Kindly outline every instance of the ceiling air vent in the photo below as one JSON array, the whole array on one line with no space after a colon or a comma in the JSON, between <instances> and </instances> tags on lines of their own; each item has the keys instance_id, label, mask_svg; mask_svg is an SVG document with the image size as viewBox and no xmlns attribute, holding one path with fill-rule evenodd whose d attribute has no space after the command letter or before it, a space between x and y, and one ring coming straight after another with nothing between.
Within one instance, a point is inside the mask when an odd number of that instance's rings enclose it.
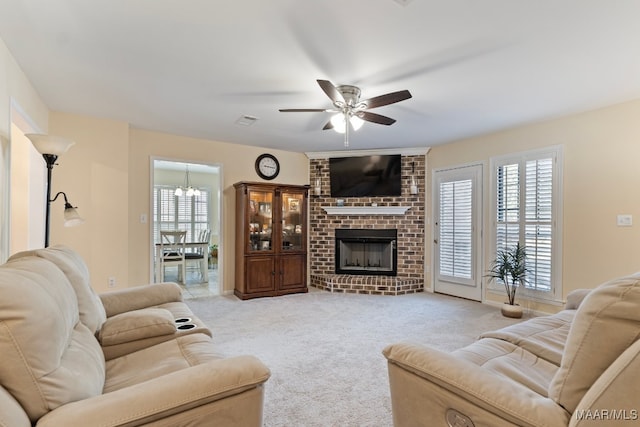
<instances>
[{"instance_id":1,"label":"ceiling air vent","mask_svg":"<svg viewBox=\"0 0 640 427\"><path fill-rule=\"evenodd\" d=\"M257 117L247 115L243 115L234 122L238 125L245 126L250 126L254 124L258 119Z\"/></svg>"},{"instance_id":2,"label":"ceiling air vent","mask_svg":"<svg viewBox=\"0 0 640 427\"><path fill-rule=\"evenodd\" d=\"M397 3L403 6L406 6L414 0L393 0Z\"/></svg>"}]
</instances>

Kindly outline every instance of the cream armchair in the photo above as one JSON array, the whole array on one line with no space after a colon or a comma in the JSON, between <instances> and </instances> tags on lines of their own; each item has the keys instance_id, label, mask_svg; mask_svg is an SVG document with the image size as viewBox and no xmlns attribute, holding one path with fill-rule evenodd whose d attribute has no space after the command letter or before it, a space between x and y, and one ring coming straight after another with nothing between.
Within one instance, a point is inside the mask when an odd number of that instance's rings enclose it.
<instances>
[{"instance_id":1,"label":"cream armchair","mask_svg":"<svg viewBox=\"0 0 640 427\"><path fill-rule=\"evenodd\" d=\"M453 426L457 427L508 426L550 427L555 426L607 426L634 425L640 422L640 298L640 273L608 282L585 294L581 292L571 296L566 310L551 316L539 317L496 331L483 334L478 341L465 348L448 353L420 345L401 343L388 346L383 352L388 360L388 365L394 423L395 427L412 426Z\"/></svg>"}]
</instances>

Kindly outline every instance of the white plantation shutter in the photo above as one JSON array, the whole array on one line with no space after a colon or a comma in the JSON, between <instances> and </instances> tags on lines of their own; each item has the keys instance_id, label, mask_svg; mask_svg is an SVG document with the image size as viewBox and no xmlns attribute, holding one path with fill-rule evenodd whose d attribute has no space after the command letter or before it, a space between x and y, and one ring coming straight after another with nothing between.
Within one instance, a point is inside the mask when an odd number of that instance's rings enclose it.
<instances>
[{"instance_id":1,"label":"white plantation shutter","mask_svg":"<svg viewBox=\"0 0 640 427\"><path fill-rule=\"evenodd\" d=\"M175 196L175 187L161 186L154 186L154 240L156 243L160 241L160 230L182 230L187 232L186 241L195 241L202 230L209 228L208 217L210 190L200 188L200 196L187 196L184 194L181 196Z\"/></svg>"},{"instance_id":2,"label":"white plantation shutter","mask_svg":"<svg viewBox=\"0 0 640 427\"><path fill-rule=\"evenodd\" d=\"M506 164L497 168L497 205L496 250L503 250L516 244L520 237L520 189L519 168L519 164Z\"/></svg>"},{"instance_id":3,"label":"white plantation shutter","mask_svg":"<svg viewBox=\"0 0 640 427\"><path fill-rule=\"evenodd\" d=\"M440 275L461 279L473 279L472 275L473 225L473 205L472 180L466 180L443 182L440 185L439 218L439 249Z\"/></svg>"},{"instance_id":4,"label":"white plantation shutter","mask_svg":"<svg viewBox=\"0 0 640 427\"><path fill-rule=\"evenodd\" d=\"M527 286L537 290L551 291L552 259L552 242L553 234L552 219L553 197L553 158L548 158L526 161L525 187L526 191L525 214L525 228L524 239L529 265L528 282Z\"/></svg>"},{"instance_id":5,"label":"white plantation shutter","mask_svg":"<svg viewBox=\"0 0 640 427\"><path fill-rule=\"evenodd\" d=\"M526 247L528 272L526 287L531 290L559 296L559 280L555 270L559 268L559 258L556 246L559 246L560 234L556 229L555 223L560 202L558 196L560 181L557 176L558 172L557 160L559 149L540 152L525 153L517 156L502 158L494 161L496 199L495 244L496 252L513 246L518 241Z\"/></svg>"},{"instance_id":6,"label":"white plantation shutter","mask_svg":"<svg viewBox=\"0 0 640 427\"><path fill-rule=\"evenodd\" d=\"M160 241L160 230L176 230L176 210L174 193L175 189L164 187L160 187L156 186L154 190L154 242L159 243Z\"/></svg>"}]
</instances>

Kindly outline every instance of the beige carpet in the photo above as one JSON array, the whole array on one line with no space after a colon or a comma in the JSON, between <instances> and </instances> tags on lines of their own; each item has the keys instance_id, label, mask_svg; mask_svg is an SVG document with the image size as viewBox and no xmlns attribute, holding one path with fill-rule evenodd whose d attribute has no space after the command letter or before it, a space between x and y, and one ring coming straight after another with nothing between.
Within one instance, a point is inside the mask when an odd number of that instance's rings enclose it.
<instances>
[{"instance_id":1,"label":"beige carpet","mask_svg":"<svg viewBox=\"0 0 640 427\"><path fill-rule=\"evenodd\" d=\"M506 326L515 322L502 316L497 308L456 298L427 293L398 296L380 296L330 293L313 289L310 293L242 301L233 296L208 297L188 300L188 305L212 330L219 352L226 356L245 354L255 355L269 367L272 373L265 390L264 423L265 427L392 426L392 420L386 361L381 352L386 345L400 341L423 343L447 351L468 345L482 332Z\"/></svg>"}]
</instances>

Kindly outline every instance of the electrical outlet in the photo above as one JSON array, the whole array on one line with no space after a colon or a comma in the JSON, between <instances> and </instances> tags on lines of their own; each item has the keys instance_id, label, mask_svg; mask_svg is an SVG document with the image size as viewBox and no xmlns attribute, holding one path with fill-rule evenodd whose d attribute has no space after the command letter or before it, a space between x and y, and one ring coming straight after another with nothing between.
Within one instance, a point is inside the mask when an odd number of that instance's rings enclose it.
<instances>
[{"instance_id":1,"label":"electrical outlet","mask_svg":"<svg viewBox=\"0 0 640 427\"><path fill-rule=\"evenodd\" d=\"M116 287L116 278L112 276L108 278L108 286L109 288L113 288Z\"/></svg>"},{"instance_id":2,"label":"electrical outlet","mask_svg":"<svg viewBox=\"0 0 640 427\"><path fill-rule=\"evenodd\" d=\"M140 213L139 219L140 223L147 223L147 215L146 213L142 213L141 215Z\"/></svg>"}]
</instances>

